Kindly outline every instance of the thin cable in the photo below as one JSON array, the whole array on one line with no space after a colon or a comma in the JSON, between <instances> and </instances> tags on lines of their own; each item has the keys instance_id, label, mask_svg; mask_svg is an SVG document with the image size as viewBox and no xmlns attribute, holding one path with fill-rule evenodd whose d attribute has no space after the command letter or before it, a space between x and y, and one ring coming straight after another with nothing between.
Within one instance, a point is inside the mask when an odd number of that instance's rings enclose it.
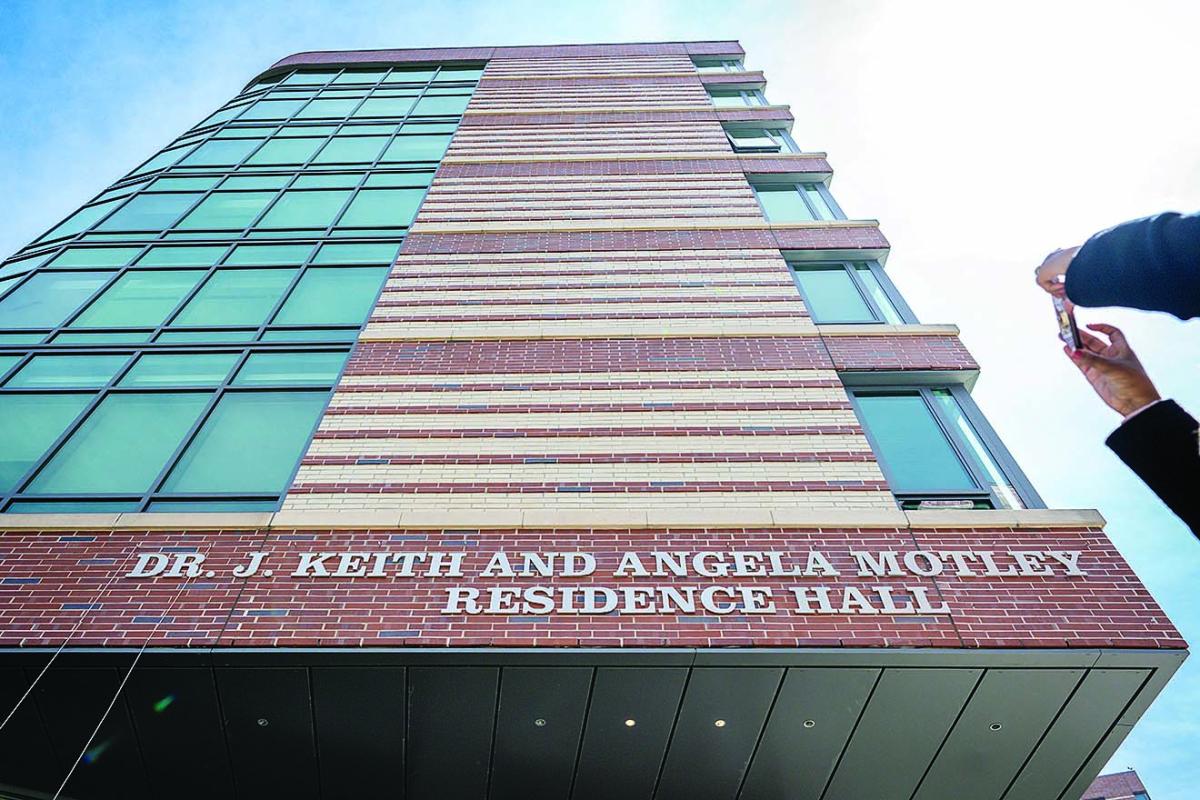
<instances>
[{"instance_id":1,"label":"thin cable","mask_svg":"<svg viewBox=\"0 0 1200 800\"><path fill-rule=\"evenodd\" d=\"M93 731L83 746L67 774L53 796L52 800L58 800L63 791L114 707L138 663L156 633L163 622L171 612L194 575L188 575L173 598L143 642L120 683L116 691Z\"/></svg>"},{"instance_id":2,"label":"thin cable","mask_svg":"<svg viewBox=\"0 0 1200 800\"><path fill-rule=\"evenodd\" d=\"M80 627L90 612L94 611L115 580L119 577L125 565L135 553L137 546L134 542L117 570L113 573L95 598L83 612L75 624L32 682L0 724L0 732L6 726L29 696Z\"/></svg>"}]
</instances>

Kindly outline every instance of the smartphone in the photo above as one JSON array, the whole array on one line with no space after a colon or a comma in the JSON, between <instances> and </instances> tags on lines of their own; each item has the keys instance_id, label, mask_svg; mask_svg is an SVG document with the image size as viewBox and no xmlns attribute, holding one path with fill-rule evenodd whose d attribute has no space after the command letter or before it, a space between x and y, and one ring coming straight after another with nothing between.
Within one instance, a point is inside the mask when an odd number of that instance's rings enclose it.
<instances>
[{"instance_id":1,"label":"smartphone","mask_svg":"<svg viewBox=\"0 0 1200 800\"><path fill-rule=\"evenodd\" d=\"M1071 350L1077 350L1081 348L1082 344L1074 316L1073 311L1068 309L1063 299L1057 296L1052 296L1059 327L1059 337Z\"/></svg>"}]
</instances>

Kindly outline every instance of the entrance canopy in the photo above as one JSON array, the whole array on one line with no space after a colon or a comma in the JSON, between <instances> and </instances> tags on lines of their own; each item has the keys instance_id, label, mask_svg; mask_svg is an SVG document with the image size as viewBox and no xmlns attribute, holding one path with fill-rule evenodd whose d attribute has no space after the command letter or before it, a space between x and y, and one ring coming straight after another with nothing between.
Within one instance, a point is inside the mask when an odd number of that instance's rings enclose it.
<instances>
[{"instance_id":1,"label":"entrance canopy","mask_svg":"<svg viewBox=\"0 0 1200 800\"><path fill-rule=\"evenodd\" d=\"M153 649L141 653L127 649L65 650L43 672L53 649L4 650L0 678L0 701L6 712L37 682L0 735L0 788L13 798L49 798L71 771L63 797L90 800L154 798L286 798L290 800L498 798L529 800L656 798L663 800L943 800L1021 798L1077 800L1186 655L1169 650L715 649L635 650ZM95 736L91 735L127 675L128 680Z\"/></svg>"}]
</instances>

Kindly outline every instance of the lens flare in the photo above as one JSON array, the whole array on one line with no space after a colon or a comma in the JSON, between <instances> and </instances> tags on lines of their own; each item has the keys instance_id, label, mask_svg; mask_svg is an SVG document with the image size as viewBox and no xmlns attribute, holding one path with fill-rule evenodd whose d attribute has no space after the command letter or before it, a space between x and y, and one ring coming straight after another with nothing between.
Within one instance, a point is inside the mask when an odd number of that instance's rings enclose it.
<instances>
[{"instance_id":1,"label":"lens flare","mask_svg":"<svg viewBox=\"0 0 1200 800\"><path fill-rule=\"evenodd\" d=\"M94 764L101 756L112 744L111 740L106 740L86 751L82 758L82 762L86 764Z\"/></svg>"},{"instance_id":2,"label":"lens flare","mask_svg":"<svg viewBox=\"0 0 1200 800\"><path fill-rule=\"evenodd\" d=\"M168 694L153 704L153 708L156 713L161 713L167 709L174 701L176 697L172 694Z\"/></svg>"}]
</instances>

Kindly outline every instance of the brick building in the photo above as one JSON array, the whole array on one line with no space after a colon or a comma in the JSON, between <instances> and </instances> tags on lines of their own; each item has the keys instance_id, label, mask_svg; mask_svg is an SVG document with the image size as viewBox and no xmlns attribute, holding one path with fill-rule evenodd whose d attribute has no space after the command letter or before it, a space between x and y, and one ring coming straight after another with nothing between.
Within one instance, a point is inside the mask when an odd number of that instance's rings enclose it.
<instances>
[{"instance_id":1,"label":"brick building","mask_svg":"<svg viewBox=\"0 0 1200 800\"><path fill-rule=\"evenodd\" d=\"M1150 800L1150 796L1136 772L1132 770L1100 776L1087 788L1082 796L1082 800Z\"/></svg>"},{"instance_id":2,"label":"brick building","mask_svg":"<svg viewBox=\"0 0 1200 800\"><path fill-rule=\"evenodd\" d=\"M226 104L0 266L0 712L0 791L23 797L134 798L548 798L1077 799L1186 656L1185 643L1109 541L1097 512L1047 509L969 396L978 368L951 325L919 323L883 270L889 246L873 219L847 219L831 193L825 154L800 150L788 106L770 103L736 41L299 53L276 63Z\"/></svg>"}]
</instances>

